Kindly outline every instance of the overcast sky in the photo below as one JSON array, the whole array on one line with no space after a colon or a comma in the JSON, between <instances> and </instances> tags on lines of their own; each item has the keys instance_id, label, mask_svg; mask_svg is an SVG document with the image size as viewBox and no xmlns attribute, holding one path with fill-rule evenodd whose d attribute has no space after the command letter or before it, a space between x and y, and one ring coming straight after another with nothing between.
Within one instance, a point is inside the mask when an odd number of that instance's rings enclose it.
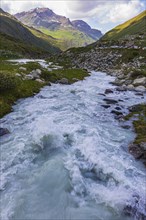
<instances>
[{"instance_id":1,"label":"overcast sky","mask_svg":"<svg viewBox=\"0 0 146 220\"><path fill-rule=\"evenodd\" d=\"M143 0L53 0L55 1L47 0L33 0L35 1L27 0L1 0L1 6L4 10L13 14L19 12L23 11L27 11L36 7L46 7L52 9L55 13L66 16L72 20L79 19L81 19L89 23L91 26L100 30L104 33L106 32L115 26L133 17L141 12L146 9L145 1Z\"/></svg>"}]
</instances>

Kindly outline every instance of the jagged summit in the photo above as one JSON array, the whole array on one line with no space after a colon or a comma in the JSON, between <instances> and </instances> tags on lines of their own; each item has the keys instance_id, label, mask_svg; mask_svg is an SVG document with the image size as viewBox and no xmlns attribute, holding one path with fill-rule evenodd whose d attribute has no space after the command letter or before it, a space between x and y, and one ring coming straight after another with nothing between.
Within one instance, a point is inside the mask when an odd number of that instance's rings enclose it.
<instances>
[{"instance_id":1,"label":"jagged summit","mask_svg":"<svg viewBox=\"0 0 146 220\"><path fill-rule=\"evenodd\" d=\"M70 33L73 31L78 31L78 33L83 34L84 32L84 36L85 36L91 39L87 41L89 42L85 42L85 45L99 39L102 35L101 31L94 29L91 28L85 21L81 20L72 21L64 16L58 15L48 8L36 8L29 11L15 14L15 17L25 24L29 26L32 26L38 29L44 30L45 27L45 32L58 30L60 31L64 31L64 35L61 35L65 38L66 38L68 34L67 35L66 30L70 31ZM53 35L53 31L52 34L53 38L54 37Z\"/></svg>"}]
</instances>

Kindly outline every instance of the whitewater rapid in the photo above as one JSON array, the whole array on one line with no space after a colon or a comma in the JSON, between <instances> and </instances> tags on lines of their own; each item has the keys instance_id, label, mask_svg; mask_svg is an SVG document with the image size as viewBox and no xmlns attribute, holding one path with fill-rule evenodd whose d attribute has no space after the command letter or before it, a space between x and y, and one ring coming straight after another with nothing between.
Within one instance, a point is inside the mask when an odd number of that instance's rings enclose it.
<instances>
[{"instance_id":1,"label":"whitewater rapid","mask_svg":"<svg viewBox=\"0 0 146 220\"><path fill-rule=\"evenodd\" d=\"M128 151L128 144L134 140L135 135L133 131L125 129L121 127L119 121L115 119L111 111L116 106L121 106L123 113L127 114L127 107L137 103L144 102L146 97L142 98L131 91L121 92L116 91L112 94L106 96L119 101L117 105L112 105L107 109L100 106L105 104L103 94L106 88L116 88L109 83L115 79L103 73L93 71L89 77L82 81L69 85L52 84L52 86L47 86L42 89L39 94L29 98L19 100L13 108L13 112L1 119L1 127L8 128L11 133L2 137L1 138L1 219L28 220L41 219L52 220L126 220L140 219L139 212L146 216L145 205L146 192L145 185L146 176L143 164L133 158ZM125 207L132 207L135 212L133 216L128 216L124 215L124 211Z\"/></svg>"}]
</instances>

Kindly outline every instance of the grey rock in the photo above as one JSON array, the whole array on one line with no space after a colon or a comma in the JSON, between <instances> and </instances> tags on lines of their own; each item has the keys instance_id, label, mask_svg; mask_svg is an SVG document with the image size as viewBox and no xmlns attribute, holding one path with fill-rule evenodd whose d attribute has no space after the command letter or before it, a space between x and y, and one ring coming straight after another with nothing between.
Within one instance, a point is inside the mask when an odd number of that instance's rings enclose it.
<instances>
[{"instance_id":1,"label":"grey rock","mask_svg":"<svg viewBox=\"0 0 146 220\"><path fill-rule=\"evenodd\" d=\"M34 80L40 83L44 83L44 80L38 79Z\"/></svg>"},{"instance_id":2,"label":"grey rock","mask_svg":"<svg viewBox=\"0 0 146 220\"><path fill-rule=\"evenodd\" d=\"M24 67L20 67L19 70L26 71L28 69Z\"/></svg>"},{"instance_id":3,"label":"grey rock","mask_svg":"<svg viewBox=\"0 0 146 220\"><path fill-rule=\"evenodd\" d=\"M143 86L137 86L139 87L135 87L135 91L141 92L145 92L146 90L146 88Z\"/></svg>"},{"instance_id":4,"label":"grey rock","mask_svg":"<svg viewBox=\"0 0 146 220\"><path fill-rule=\"evenodd\" d=\"M61 79L57 81L57 82L61 84L69 84L69 83L68 79L64 78Z\"/></svg>"},{"instance_id":5,"label":"grey rock","mask_svg":"<svg viewBox=\"0 0 146 220\"><path fill-rule=\"evenodd\" d=\"M145 85L146 83L146 77L141 77L143 78L138 78L133 81L133 85Z\"/></svg>"},{"instance_id":6,"label":"grey rock","mask_svg":"<svg viewBox=\"0 0 146 220\"><path fill-rule=\"evenodd\" d=\"M15 76L20 77L21 77L21 74L17 73L16 72Z\"/></svg>"},{"instance_id":7,"label":"grey rock","mask_svg":"<svg viewBox=\"0 0 146 220\"><path fill-rule=\"evenodd\" d=\"M131 84L129 85L127 85L127 89L130 90L134 90L134 86Z\"/></svg>"},{"instance_id":8,"label":"grey rock","mask_svg":"<svg viewBox=\"0 0 146 220\"><path fill-rule=\"evenodd\" d=\"M118 116L121 115L123 115L123 113L116 110L113 110L110 112Z\"/></svg>"}]
</instances>

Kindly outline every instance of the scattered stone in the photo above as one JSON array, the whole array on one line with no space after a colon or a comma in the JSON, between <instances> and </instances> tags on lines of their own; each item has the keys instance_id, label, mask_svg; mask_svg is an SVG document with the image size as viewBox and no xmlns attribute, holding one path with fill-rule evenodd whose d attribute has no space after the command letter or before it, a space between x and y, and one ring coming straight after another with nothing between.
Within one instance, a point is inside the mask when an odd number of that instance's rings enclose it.
<instances>
[{"instance_id":1,"label":"scattered stone","mask_svg":"<svg viewBox=\"0 0 146 220\"><path fill-rule=\"evenodd\" d=\"M135 159L140 159L143 155L143 150L138 146L140 145L134 144L130 144L129 147L129 152L133 155Z\"/></svg>"},{"instance_id":2,"label":"scattered stone","mask_svg":"<svg viewBox=\"0 0 146 220\"><path fill-rule=\"evenodd\" d=\"M106 89L105 92L105 94L113 93L112 89Z\"/></svg>"},{"instance_id":3,"label":"scattered stone","mask_svg":"<svg viewBox=\"0 0 146 220\"><path fill-rule=\"evenodd\" d=\"M37 69L35 70L34 70L28 75L32 76L33 80L34 79L40 78L41 72L41 70Z\"/></svg>"},{"instance_id":4,"label":"scattered stone","mask_svg":"<svg viewBox=\"0 0 146 220\"><path fill-rule=\"evenodd\" d=\"M15 76L20 77L21 77L21 74L17 73L16 72Z\"/></svg>"},{"instance_id":5,"label":"scattered stone","mask_svg":"<svg viewBox=\"0 0 146 220\"><path fill-rule=\"evenodd\" d=\"M0 128L0 136L2 136L10 133L8 129L6 128Z\"/></svg>"},{"instance_id":6,"label":"scattered stone","mask_svg":"<svg viewBox=\"0 0 146 220\"><path fill-rule=\"evenodd\" d=\"M24 71L26 71L28 69L24 67L20 67L19 70Z\"/></svg>"},{"instance_id":7,"label":"scattered stone","mask_svg":"<svg viewBox=\"0 0 146 220\"><path fill-rule=\"evenodd\" d=\"M44 80L38 79L34 80L40 83L44 83Z\"/></svg>"},{"instance_id":8,"label":"scattered stone","mask_svg":"<svg viewBox=\"0 0 146 220\"><path fill-rule=\"evenodd\" d=\"M43 72L39 69L36 69L35 72L39 75Z\"/></svg>"},{"instance_id":9,"label":"scattered stone","mask_svg":"<svg viewBox=\"0 0 146 220\"><path fill-rule=\"evenodd\" d=\"M75 78L71 79L75 82L79 81L79 79Z\"/></svg>"},{"instance_id":10,"label":"scattered stone","mask_svg":"<svg viewBox=\"0 0 146 220\"><path fill-rule=\"evenodd\" d=\"M115 104L119 102L117 100L105 98L106 99L102 99L108 104Z\"/></svg>"},{"instance_id":11,"label":"scattered stone","mask_svg":"<svg viewBox=\"0 0 146 220\"><path fill-rule=\"evenodd\" d=\"M69 84L69 83L68 79L64 78L63 78L59 80L58 79L57 83L64 84Z\"/></svg>"},{"instance_id":12,"label":"scattered stone","mask_svg":"<svg viewBox=\"0 0 146 220\"><path fill-rule=\"evenodd\" d=\"M29 74L25 76L24 79L29 80L30 80L34 79L32 75L30 74Z\"/></svg>"},{"instance_id":13,"label":"scattered stone","mask_svg":"<svg viewBox=\"0 0 146 220\"><path fill-rule=\"evenodd\" d=\"M110 107L110 105L100 105L105 108L106 108L106 109Z\"/></svg>"}]
</instances>

